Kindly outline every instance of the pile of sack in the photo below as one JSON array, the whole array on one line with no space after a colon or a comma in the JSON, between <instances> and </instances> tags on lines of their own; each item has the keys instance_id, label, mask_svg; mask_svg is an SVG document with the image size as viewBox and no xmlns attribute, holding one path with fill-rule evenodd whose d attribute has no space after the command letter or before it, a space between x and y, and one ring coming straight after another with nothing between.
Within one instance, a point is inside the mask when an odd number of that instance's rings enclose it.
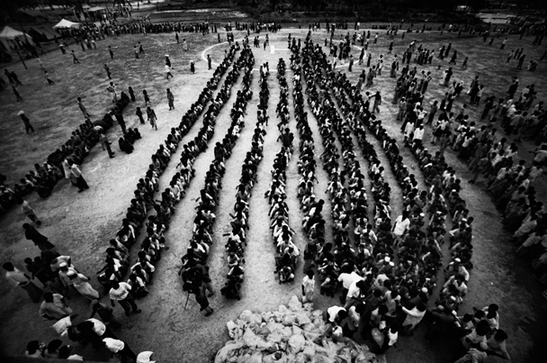
<instances>
[{"instance_id":1,"label":"pile of sack","mask_svg":"<svg viewBox=\"0 0 547 363\"><path fill-rule=\"evenodd\" d=\"M217 352L214 363L235 362L260 363L281 363L306 362L329 363L378 363L377 357L369 351L367 346L359 344L350 339L344 338L337 339L336 336L328 337L324 334L327 329L320 310L312 310L312 304L303 304L294 295L287 306L281 305L277 311L270 311L259 314L247 310L243 311L239 318L228 322L227 326L231 340Z\"/></svg>"}]
</instances>

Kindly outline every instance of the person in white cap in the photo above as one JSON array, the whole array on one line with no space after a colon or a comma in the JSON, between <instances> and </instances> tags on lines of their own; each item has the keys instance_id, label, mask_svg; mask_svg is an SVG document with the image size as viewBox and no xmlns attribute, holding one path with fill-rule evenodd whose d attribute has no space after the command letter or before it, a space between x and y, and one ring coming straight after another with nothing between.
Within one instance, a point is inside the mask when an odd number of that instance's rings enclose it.
<instances>
[{"instance_id":1,"label":"person in white cap","mask_svg":"<svg viewBox=\"0 0 547 363\"><path fill-rule=\"evenodd\" d=\"M137 355L136 362L137 363L156 363L155 361L151 360L151 359L153 352L151 351L143 351Z\"/></svg>"}]
</instances>

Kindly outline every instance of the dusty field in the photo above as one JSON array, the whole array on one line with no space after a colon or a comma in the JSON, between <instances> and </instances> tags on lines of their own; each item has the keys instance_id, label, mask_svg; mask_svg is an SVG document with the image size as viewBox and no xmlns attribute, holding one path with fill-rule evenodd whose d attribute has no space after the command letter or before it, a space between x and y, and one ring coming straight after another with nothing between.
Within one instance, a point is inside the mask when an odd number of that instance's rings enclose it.
<instances>
[{"instance_id":1,"label":"dusty field","mask_svg":"<svg viewBox=\"0 0 547 363\"><path fill-rule=\"evenodd\" d=\"M84 103L94 119L102 116L112 104L105 89L109 82L101 65L108 63L119 89L134 88L138 100L126 108L124 115L129 126L137 125L134 107L143 105L141 89L147 89L159 119L159 131L152 131L147 124L139 129L144 138L136 142L134 154L122 154L115 145L117 156L110 160L97 144L81 168L91 188L80 194L66 182L59 183L51 197L42 201L34 193L27 198L44 223L39 232L48 236L62 254L70 255L78 268L91 276L101 267L105 248L120 224L136 184L147 168L150 156L194 101L212 73L202 59L202 53L206 48L214 60L220 59L228 44L217 45L216 35L180 34L189 41L190 51L186 53L175 42L174 34L122 36L97 42L98 50L82 52L74 48L82 64L73 64L69 54L51 53L41 59L57 85L47 86L37 62L30 62L26 72L20 64L8 68L15 70L24 85L19 90L25 102L17 103L11 91L0 92L0 169L11 181L19 178L65 141L83 117L76 104L76 96L85 96ZM265 140L265 156L258 169L258 181L253 191L246 258L246 272L241 301L227 301L219 293L210 301L216 313L210 318L202 317L192 297L184 310L185 297L177 273L190 238L195 201L203 185L204 175L213 158L212 147L198 157L196 175L171 221L171 227L166 236L170 250L163 252L149 296L137 302L144 313L126 318L119 306L114 310L124 325L118 335L136 351L152 349L158 362L207 362L227 339L225 323L247 309L265 311L287 302L291 296L300 292L301 270L294 284L280 285L274 274L274 251L267 223L268 203L263 197L268 186L273 159L278 150L275 106L279 99L279 87L273 71L270 80L270 122ZM462 311L494 302L501 306L501 327L509 333L508 349L515 362L543 362L547 360L546 348L542 341L547 313L541 290L528 269L513 253L515 248L502 228L497 212L480 183L474 186L465 184L463 193L475 217L475 244L469 294ZM450 41L459 54L459 63L469 55L469 66L465 71L456 65L454 78L468 84L477 73L486 83L486 94L504 94L515 71L514 63L506 64L505 57L515 47L524 47L528 59L538 59L546 47L531 47L532 38L510 37L505 51L499 49L500 38L490 47L477 38L457 38L457 34L409 34L394 41L394 53L401 54L412 39L425 47L437 49ZM2 278L0 287L3 303L0 309L0 354L14 356L23 354L27 341L34 339L46 342L55 338L54 331L37 314L38 305L31 303L23 290L11 288ZM250 145L258 99L258 73L253 80L254 97L247 107L246 125L227 165L215 227L214 243L208 259L214 286L218 291L224 282L226 272L223 233L227 231L241 165ZM446 362L452 358L447 344L425 342L421 329L412 337L405 337L386 355L389 362ZM21 267L23 258L40 254L37 248L24 238L21 227L23 217L18 208L0 218L2 261L11 260ZM386 67L369 91L381 90L384 99L380 115L391 136L401 139L399 125L394 122L396 108L390 104L395 83ZM253 48L257 66L268 60L272 71L280 57L289 58L286 40L288 33L303 38L305 31L287 29L269 37L276 53ZM297 150L288 169L289 182L287 187L292 224L299 230L301 215L295 193L298 177L296 166ZM547 82L545 63L541 63L537 72L518 71L521 86L535 82L540 99L544 99ZM241 85L239 81L234 87L231 98L219 114L212 145L223 138L229 124L229 112ZM423 67L434 74L426 99L437 99L445 92L439 85L438 61L435 57L433 65ZM391 55L386 55L389 39L381 33L379 43L370 47L374 59L383 53L390 65ZM68 302L83 320L91 311L83 298L77 297ZM160 181L160 190L164 189L174 173L178 156L176 152ZM26 135L17 111L25 110L36 130L34 134ZM165 53L170 54L175 78L166 82L163 66ZM401 203L394 180L389 180L394 194L391 201L394 217L401 210ZM465 179L471 173L448 150L449 161ZM319 183L316 188L320 197L325 197L326 175L322 168L317 168ZM176 110L168 111L165 90L169 86L174 93ZM107 360L107 355L81 348L86 359ZM317 295L316 308L324 308L338 301ZM146 54L135 60L132 50L137 41L143 44ZM535 184L543 202L547 191L543 176ZM418 173L417 163L406 150L402 153L406 163ZM522 142L520 156L528 159L533 146ZM180 145L195 137L200 124L199 120ZM355 83L362 67L356 63L349 78ZM108 135L112 141L122 133L116 124ZM314 119L308 111L315 140L320 140ZM316 41L324 42L325 31L313 34ZM196 61L196 75L189 72L190 60ZM306 240L298 234L295 243L303 248ZM115 58L111 61L107 49L108 44L114 49ZM440 70L446 69L449 58L445 59ZM358 57L359 49L353 49L354 58ZM321 144L317 146L318 155L322 152Z\"/></svg>"}]
</instances>

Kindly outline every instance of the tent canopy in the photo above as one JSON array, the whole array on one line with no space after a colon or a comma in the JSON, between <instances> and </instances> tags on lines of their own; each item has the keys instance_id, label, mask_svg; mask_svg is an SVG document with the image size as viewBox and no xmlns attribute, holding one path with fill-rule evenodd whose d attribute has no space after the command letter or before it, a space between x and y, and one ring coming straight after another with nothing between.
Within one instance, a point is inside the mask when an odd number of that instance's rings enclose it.
<instances>
[{"instance_id":1,"label":"tent canopy","mask_svg":"<svg viewBox=\"0 0 547 363\"><path fill-rule=\"evenodd\" d=\"M87 8L87 12L96 12L104 10L106 10L106 8L105 7L95 6L96 7L92 7L88 9Z\"/></svg>"},{"instance_id":2,"label":"tent canopy","mask_svg":"<svg viewBox=\"0 0 547 363\"><path fill-rule=\"evenodd\" d=\"M17 30L12 28L8 26L5 26L0 33L0 38L12 40L14 40L21 37L25 37L31 38L29 35Z\"/></svg>"},{"instance_id":3,"label":"tent canopy","mask_svg":"<svg viewBox=\"0 0 547 363\"><path fill-rule=\"evenodd\" d=\"M65 19L62 19L60 22L53 26L54 29L61 28L78 28L80 27L80 23L76 23Z\"/></svg>"}]
</instances>

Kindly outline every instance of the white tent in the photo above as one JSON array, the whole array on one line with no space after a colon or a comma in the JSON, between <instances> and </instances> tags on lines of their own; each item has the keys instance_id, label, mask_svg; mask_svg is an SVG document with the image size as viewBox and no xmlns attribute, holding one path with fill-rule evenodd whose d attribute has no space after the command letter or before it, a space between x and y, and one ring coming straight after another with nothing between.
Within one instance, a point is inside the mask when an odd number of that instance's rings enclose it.
<instances>
[{"instance_id":1,"label":"white tent","mask_svg":"<svg viewBox=\"0 0 547 363\"><path fill-rule=\"evenodd\" d=\"M26 36L30 41L31 37L29 35L17 30L12 28L8 26L5 26L0 33L0 38L12 40L15 40L19 38L23 38Z\"/></svg>"},{"instance_id":2,"label":"white tent","mask_svg":"<svg viewBox=\"0 0 547 363\"><path fill-rule=\"evenodd\" d=\"M60 22L53 26L54 29L63 28L78 28L80 27L80 23L76 23L65 19L62 19Z\"/></svg>"}]
</instances>

